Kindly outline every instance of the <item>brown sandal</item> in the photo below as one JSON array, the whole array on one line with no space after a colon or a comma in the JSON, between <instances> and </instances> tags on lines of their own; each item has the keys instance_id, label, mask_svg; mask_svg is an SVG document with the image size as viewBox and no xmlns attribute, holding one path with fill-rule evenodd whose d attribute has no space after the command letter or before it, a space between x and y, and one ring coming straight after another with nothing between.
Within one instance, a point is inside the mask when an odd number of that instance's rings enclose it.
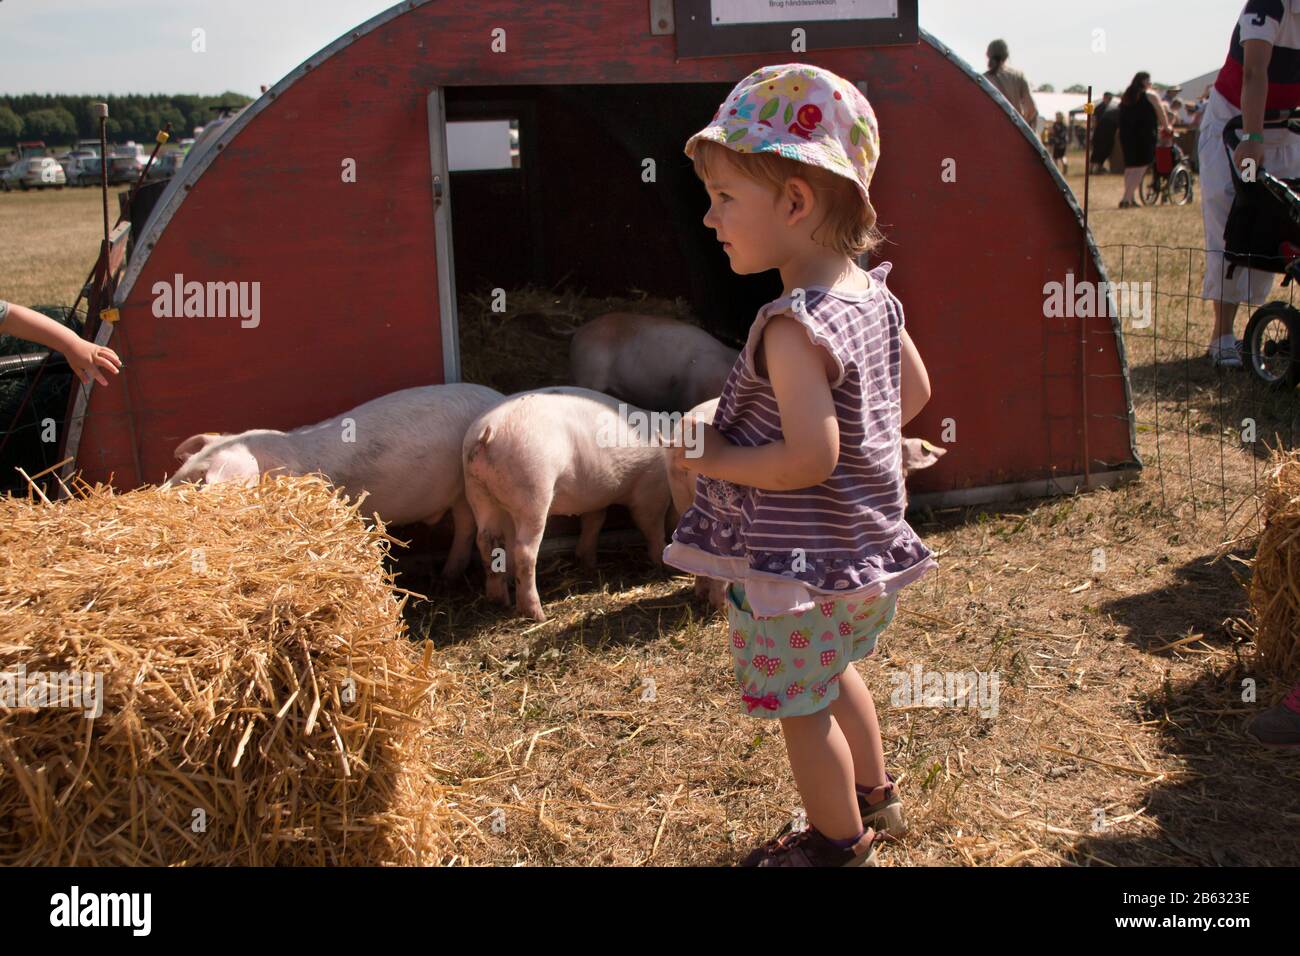
<instances>
[{"instance_id":1,"label":"brown sandal","mask_svg":"<svg viewBox=\"0 0 1300 956\"><path fill-rule=\"evenodd\" d=\"M881 835L869 827L864 828L863 834L853 846L846 848L837 847L812 826L796 832L786 832L751 852L739 865L743 867L838 867L878 866L875 844Z\"/></svg>"},{"instance_id":2,"label":"brown sandal","mask_svg":"<svg viewBox=\"0 0 1300 956\"><path fill-rule=\"evenodd\" d=\"M866 795L856 791L858 807L865 829L875 829L880 839L894 841L901 839L908 831L896 782L890 773L886 772L887 783L874 788ZM767 845L772 845L792 832L794 825L793 821L788 821Z\"/></svg>"},{"instance_id":3,"label":"brown sandal","mask_svg":"<svg viewBox=\"0 0 1300 956\"><path fill-rule=\"evenodd\" d=\"M857 793L858 803L864 826L872 827L878 831L884 839L898 840L907 833L907 826L895 779L887 772L887 783L872 789L867 795Z\"/></svg>"}]
</instances>

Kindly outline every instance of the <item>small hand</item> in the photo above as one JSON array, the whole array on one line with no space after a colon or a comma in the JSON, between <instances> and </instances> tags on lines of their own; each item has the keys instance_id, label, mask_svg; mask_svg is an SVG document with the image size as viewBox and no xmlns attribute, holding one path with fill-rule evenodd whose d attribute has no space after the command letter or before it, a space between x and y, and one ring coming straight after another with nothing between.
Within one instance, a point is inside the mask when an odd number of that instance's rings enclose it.
<instances>
[{"instance_id":1,"label":"small hand","mask_svg":"<svg viewBox=\"0 0 1300 956\"><path fill-rule=\"evenodd\" d=\"M1264 154L1264 144L1256 141L1243 141L1238 144L1233 154L1233 165L1240 173L1246 160L1254 160L1254 171L1258 172L1262 167L1262 162Z\"/></svg>"},{"instance_id":2,"label":"small hand","mask_svg":"<svg viewBox=\"0 0 1300 956\"><path fill-rule=\"evenodd\" d=\"M710 449L718 449L725 440L719 431L712 425L688 413L683 416L681 432L675 437L678 443L674 446L671 459L672 468L688 474L707 474ZM686 439L690 440L691 448L687 448Z\"/></svg>"},{"instance_id":3,"label":"small hand","mask_svg":"<svg viewBox=\"0 0 1300 956\"><path fill-rule=\"evenodd\" d=\"M73 371L84 384L89 384L93 378L98 384L107 385L107 380L99 369L111 371L114 376L118 374L123 362L113 350L86 340L79 341L63 353Z\"/></svg>"}]
</instances>

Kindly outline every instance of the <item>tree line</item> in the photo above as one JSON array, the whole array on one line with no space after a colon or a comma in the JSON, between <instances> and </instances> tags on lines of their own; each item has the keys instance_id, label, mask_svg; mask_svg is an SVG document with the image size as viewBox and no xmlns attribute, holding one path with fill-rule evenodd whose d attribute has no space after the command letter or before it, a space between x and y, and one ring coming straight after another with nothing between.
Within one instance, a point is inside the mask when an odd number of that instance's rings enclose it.
<instances>
[{"instance_id":1,"label":"tree line","mask_svg":"<svg viewBox=\"0 0 1300 956\"><path fill-rule=\"evenodd\" d=\"M217 114L210 108L217 105L242 106L251 102L251 97L228 91L218 95L123 95L31 94L0 97L0 148L13 147L20 140L42 140L50 147L74 145L78 139L99 137L99 127L93 104L99 102L108 103L107 133L109 142L132 140L144 143L152 142L164 123L171 122L173 140L191 136L195 127L205 125Z\"/></svg>"}]
</instances>

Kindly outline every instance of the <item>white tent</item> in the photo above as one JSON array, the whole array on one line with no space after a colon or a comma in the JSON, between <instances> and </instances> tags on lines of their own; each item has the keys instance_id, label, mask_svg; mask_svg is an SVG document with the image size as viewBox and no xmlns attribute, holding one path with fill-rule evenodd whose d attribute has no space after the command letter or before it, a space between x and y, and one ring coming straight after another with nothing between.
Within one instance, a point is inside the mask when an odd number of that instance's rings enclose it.
<instances>
[{"instance_id":1,"label":"white tent","mask_svg":"<svg viewBox=\"0 0 1300 956\"><path fill-rule=\"evenodd\" d=\"M1080 93L1057 93L1033 92L1033 97L1039 116L1036 132L1041 133L1044 128L1054 122L1056 113L1064 113L1069 123L1071 111L1082 110L1087 100L1087 95Z\"/></svg>"},{"instance_id":2,"label":"white tent","mask_svg":"<svg viewBox=\"0 0 1300 956\"><path fill-rule=\"evenodd\" d=\"M1178 96L1185 101L1197 99L1212 86L1217 78L1220 69L1216 69L1212 71L1198 76L1190 80L1185 81L1180 84L1182 88Z\"/></svg>"}]
</instances>

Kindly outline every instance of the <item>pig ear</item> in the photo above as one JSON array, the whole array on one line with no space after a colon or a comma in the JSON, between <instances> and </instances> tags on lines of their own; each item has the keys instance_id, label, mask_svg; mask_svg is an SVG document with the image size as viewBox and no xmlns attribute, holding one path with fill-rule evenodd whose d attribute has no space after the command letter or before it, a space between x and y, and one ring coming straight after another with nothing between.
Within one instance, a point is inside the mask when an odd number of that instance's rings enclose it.
<instances>
[{"instance_id":1,"label":"pig ear","mask_svg":"<svg viewBox=\"0 0 1300 956\"><path fill-rule=\"evenodd\" d=\"M212 484L234 481L241 481L246 484L256 484L260 474L257 461L247 448L237 447L224 449L214 455L208 466L205 482Z\"/></svg>"},{"instance_id":2,"label":"pig ear","mask_svg":"<svg viewBox=\"0 0 1300 956\"><path fill-rule=\"evenodd\" d=\"M174 452L175 457L183 463L196 454L200 452L210 444L223 436L218 433L200 433L192 436L177 446Z\"/></svg>"},{"instance_id":3,"label":"pig ear","mask_svg":"<svg viewBox=\"0 0 1300 956\"><path fill-rule=\"evenodd\" d=\"M933 444L924 439L904 438L902 445L902 461L904 478L913 472L927 468L937 463L938 459L946 453L947 449Z\"/></svg>"}]
</instances>

